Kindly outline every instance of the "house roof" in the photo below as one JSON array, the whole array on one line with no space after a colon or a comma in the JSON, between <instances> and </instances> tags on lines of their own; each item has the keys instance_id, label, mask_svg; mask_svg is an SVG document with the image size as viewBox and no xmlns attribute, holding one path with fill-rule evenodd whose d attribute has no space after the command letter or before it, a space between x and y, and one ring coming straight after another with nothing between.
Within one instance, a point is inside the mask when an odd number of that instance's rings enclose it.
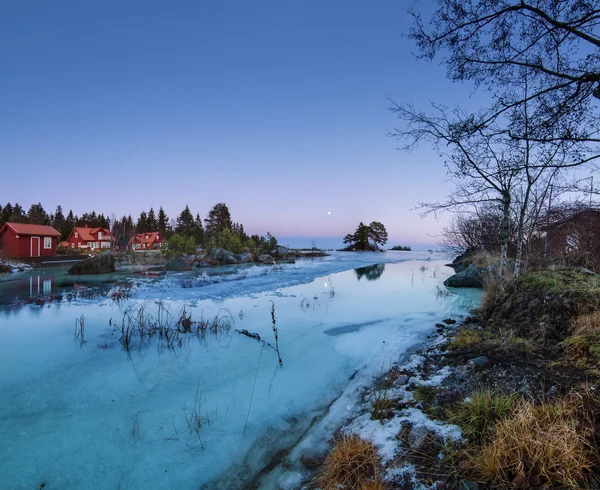
<instances>
[{"instance_id":1,"label":"house roof","mask_svg":"<svg viewBox=\"0 0 600 490\"><path fill-rule=\"evenodd\" d=\"M87 227L74 227L72 232L77 232L80 238L85 241L95 241L95 236L94 238L91 234L92 229Z\"/></svg>"},{"instance_id":2,"label":"house roof","mask_svg":"<svg viewBox=\"0 0 600 490\"><path fill-rule=\"evenodd\" d=\"M156 240L157 236L159 236L161 232L149 232L145 233L139 233L133 236L131 240L131 243L139 243L144 244L142 243L150 244L148 245L153 244ZM145 237L148 236L148 238Z\"/></svg>"},{"instance_id":3,"label":"house roof","mask_svg":"<svg viewBox=\"0 0 600 490\"><path fill-rule=\"evenodd\" d=\"M13 230L16 234L28 236L36 236L34 235L60 237L60 234L57 230L50 226L42 225L6 222L0 230L0 236L9 228Z\"/></svg>"},{"instance_id":4,"label":"house roof","mask_svg":"<svg viewBox=\"0 0 600 490\"><path fill-rule=\"evenodd\" d=\"M96 241L99 239L95 235L100 231L106 234L106 238L110 240L114 240L114 237L107 228L102 228L77 227L74 227L73 231L77 231L81 239L85 241ZM106 239L103 235L102 240Z\"/></svg>"}]
</instances>

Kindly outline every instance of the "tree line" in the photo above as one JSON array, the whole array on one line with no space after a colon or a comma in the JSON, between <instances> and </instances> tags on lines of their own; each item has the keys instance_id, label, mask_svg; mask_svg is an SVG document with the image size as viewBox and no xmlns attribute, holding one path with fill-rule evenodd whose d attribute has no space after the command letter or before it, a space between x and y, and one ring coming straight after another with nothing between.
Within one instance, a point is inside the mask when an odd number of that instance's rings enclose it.
<instances>
[{"instance_id":1,"label":"tree line","mask_svg":"<svg viewBox=\"0 0 600 490\"><path fill-rule=\"evenodd\" d=\"M222 247L237 253L247 248L252 251L272 249L277 246L277 241L268 231L265 236L249 235L245 232L243 224L233 222L228 207L225 203L218 203L210 210L206 219L202 220L199 213L193 214L187 204L175 220L171 221L161 205L157 214L152 206L148 211L142 211L135 222L130 214L119 219L113 216L112 220L102 213L98 214L94 211L77 216L70 210L65 218L62 208L59 204L53 213L48 213L40 203L31 205L27 212L17 202L13 205L9 202L0 206L0 228L7 222L26 223L52 226L61 233L61 239L66 240L75 227L105 228L110 230L118 241L128 241L137 233L160 232L164 239L170 242L174 236L176 248L182 247L176 243L185 243L187 251L200 246L205 248Z\"/></svg>"}]
</instances>

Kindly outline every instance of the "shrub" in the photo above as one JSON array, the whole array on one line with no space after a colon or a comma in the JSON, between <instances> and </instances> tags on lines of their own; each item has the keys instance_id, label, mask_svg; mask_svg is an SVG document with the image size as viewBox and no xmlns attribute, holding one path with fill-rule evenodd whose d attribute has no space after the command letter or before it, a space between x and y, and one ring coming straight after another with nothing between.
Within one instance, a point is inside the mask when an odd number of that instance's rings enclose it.
<instances>
[{"instance_id":1,"label":"shrub","mask_svg":"<svg viewBox=\"0 0 600 490\"><path fill-rule=\"evenodd\" d=\"M515 399L513 396L497 393L490 389L482 389L475 392L465 401L452 410L450 414L450 418L452 422L460 426L467 437L480 439L484 437L485 433L497 422L506 418L509 414L515 403Z\"/></svg>"},{"instance_id":2,"label":"shrub","mask_svg":"<svg viewBox=\"0 0 600 490\"><path fill-rule=\"evenodd\" d=\"M173 255L189 254L191 255L195 253L196 249L195 241L193 237L186 238L180 235L175 234L168 240L168 254Z\"/></svg>"},{"instance_id":3,"label":"shrub","mask_svg":"<svg viewBox=\"0 0 600 490\"><path fill-rule=\"evenodd\" d=\"M592 443L593 437L593 428L589 428L579 423L581 418L589 408L585 408L590 402L589 396L572 395L553 404L545 403L540 406L525 400L520 400L512 411L511 415L501 420L494 426L492 435L486 443L473 449L469 460L479 477L498 486L521 486L535 480L547 482L551 485L572 488L593 488L592 472L598 460Z\"/></svg>"},{"instance_id":4,"label":"shrub","mask_svg":"<svg viewBox=\"0 0 600 490\"><path fill-rule=\"evenodd\" d=\"M386 488L377 478L378 463L376 449L372 443L363 440L353 434L337 440L333 448L327 457L315 484L322 490L336 490L340 488L351 489Z\"/></svg>"},{"instance_id":5,"label":"shrub","mask_svg":"<svg viewBox=\"0 0 600 490\"><path fill-rule=\"evenodd\" d=\"M463 328L456 335L447 345L448 350L460 350L469 349L491 338L491 334L483 331Z\"/></svg>"}]
</instances>

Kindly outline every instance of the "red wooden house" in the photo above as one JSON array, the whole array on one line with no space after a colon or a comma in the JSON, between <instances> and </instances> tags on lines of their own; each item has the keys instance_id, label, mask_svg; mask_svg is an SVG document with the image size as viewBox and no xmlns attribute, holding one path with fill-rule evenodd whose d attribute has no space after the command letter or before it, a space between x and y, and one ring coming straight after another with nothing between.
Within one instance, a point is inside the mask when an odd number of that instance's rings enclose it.
<instances>
[{"instance_id":1,"label":"red wooden house","mask_svg":"<svg viewBox=\"0 0 600 490\"><path fill-rule=\"evenodd\" d=\"M4 257L13 258L50 257L56 256L56 248L60 238L60 234L57 230L50 226L7 222L0 230L0 236L2 240L3 252Z\"/></svg>"},{"instance_id":2,"label":"red wooden house","mask_svg":"<svg viewBox=\"0 0 600 490\"><path fill-rule=\"evenodd\" d=\"M139 233L133 236L130 241L130 246L131 250L136 251L153 250L160 249L162 244L164 240L160 232L149 232L145 233Z\"/></svg>"},{"instance_id":3,"label":"red wooden house","mask_svg":"<svg viewBox=\"0 0 600 490\"><path fill-rule=\"evenodd\" d=\"M86 225L85 227L74 227L67 240L70 249L79 249L92 251L104 249L110 249L114 248L115 238L109 230L105 228L90 228Z\"/></svg>"}]
</instances>

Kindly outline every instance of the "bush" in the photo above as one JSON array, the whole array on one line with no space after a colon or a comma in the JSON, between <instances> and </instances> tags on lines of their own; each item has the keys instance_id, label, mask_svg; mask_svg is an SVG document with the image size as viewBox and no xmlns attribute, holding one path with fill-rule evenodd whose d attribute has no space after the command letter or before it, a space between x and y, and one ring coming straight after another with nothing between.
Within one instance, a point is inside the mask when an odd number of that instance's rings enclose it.
<instances>
[{"instance_id":1,"label":"bush","mask_svg":"<svg viewBox=\"0 0 600 490\"><path fill-rule=\"evenodd\" d=\"M180 235L175 234L168 240L168 254L170 255L195 254L196 248L195 241L193 237L186 238Z\"/></svg>"},{"instance_id":2,"label":"bush","mask_svg":"<svg viewBox=\"0 0 600 490\"><path fill-rule=\"evenodd\" d=\"M352 489L373 488L386 488L377 477L378 462L376 449L372 443L363 440L353 434L339 439L327 457L321 471L315 483L322 490L336 490L340 488Z\"/></svg>"},{"instance_id":3,"label":"bush","mask_svg":"<svg viewBox=\"0 0 600 490\"><path fill-rule=\"evenodd\" d=\"M497 487L521 487L533 481L546 482L554 487L581 488L595 488L592 471L596 467L597 459L593 444L593 427L587 427L580 423L593 404L597 409L597 401L591 399L588 393L575 394L551 404L547 403L536 405L532 402L524 400L519 401L510 415L497 423L487 441L480 447L473 448L470 461L479 477Z\"/></svg>"},{"instance_id":4,"label":"bush","mask_svg":"<svg viewBox=\"0 0 600 490\"><path fill-rule=\"evenodd\" d=\"M239 235L233 234L230 229L227 228L219 234L217 242L218 246L235 254L242 252L243 248L242 242Z\"/></svg>"},{"instance_id":5,"label":"bush","mask_svg":"<svg viewBox=\"0 0 600 490\"><path fill-rule=\"evenodd\" d=\"M489 389L483 389L473 393L469 398L453 410L450 415L451 421L460 426L464 434L470 438L483 438L488 430L497 422L505 419L509 414L515 403L515 399L513 396L497 393Z\"/></svg>"}]
</instances>

